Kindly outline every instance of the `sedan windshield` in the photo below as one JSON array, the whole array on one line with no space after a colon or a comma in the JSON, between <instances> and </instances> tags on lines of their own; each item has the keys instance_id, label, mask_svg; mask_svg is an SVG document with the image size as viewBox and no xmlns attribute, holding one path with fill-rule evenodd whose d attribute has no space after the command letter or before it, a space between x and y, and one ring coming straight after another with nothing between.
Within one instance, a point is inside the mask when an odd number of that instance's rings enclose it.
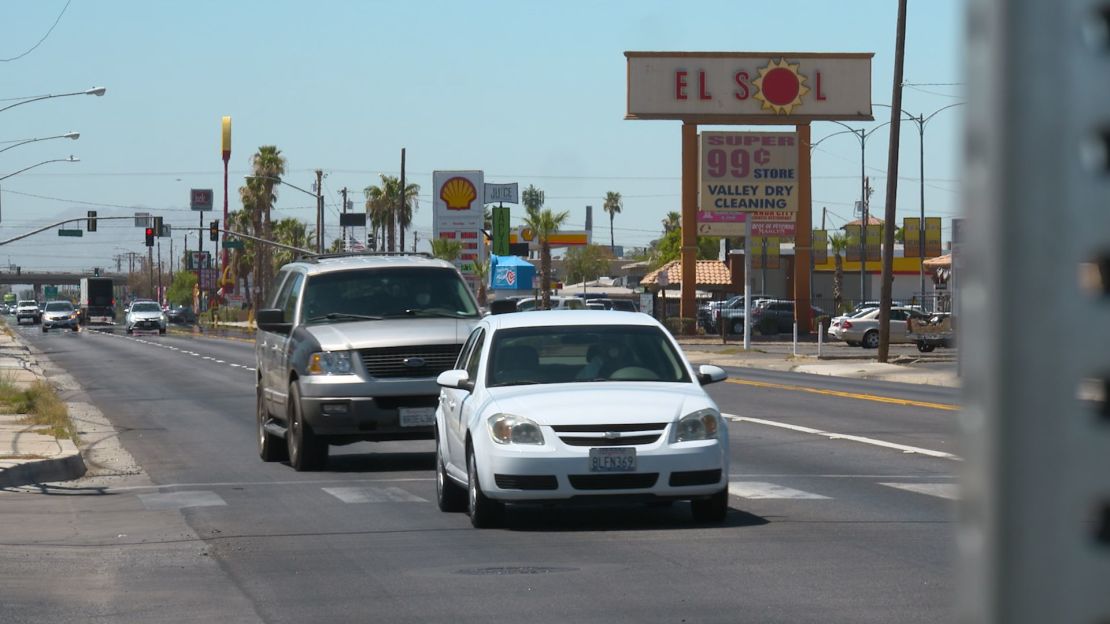
<instances>
[{"instance_id":1,"label":"sedan windshield","mask_svg":"<svg viewBox=\"0 0 1110 624\"><path fill-rule=\"evenodd\" d=\"M473 318L478 316L477 307L465 284L454 270L435 268L413 268L409 269L377 269L337 271L308 277L303 298L302 316L306 323L321 323L411 317Z\"/></svg>"},{"instance_id":2,"label":"sedan windshield","mask_svg":"<svg viewBox=\"0 0 1110 624\"><path fill-rule=\"evenodd\" d=\"M137 303L133 305L132 310L134 312L159 312L162 310L156 302L148 302L146 303Z\"/></svg>"},{"instance_id":3,"label":"sedan windshield","mask_svg":"<svg viewBox=\"0 0 1110 624\"><path fill-rule=\"evenodd\" d=\"M45 311L48 312L72 312L74 308L70 302L50 302L46 304Z\"/></svg>"},{"instance_id":4,"label":"sedan windshield","mask_svg":"<svg viewBox=\"0 0 1110 624\"><path fill-rule=\"evenodd\" d=\"M534 327L504 329L495 333L489 360L487 386L616 381L688 382L689 378L683 359L660 329L648 326L590 326Z\"/></svg>"}]
</instances>

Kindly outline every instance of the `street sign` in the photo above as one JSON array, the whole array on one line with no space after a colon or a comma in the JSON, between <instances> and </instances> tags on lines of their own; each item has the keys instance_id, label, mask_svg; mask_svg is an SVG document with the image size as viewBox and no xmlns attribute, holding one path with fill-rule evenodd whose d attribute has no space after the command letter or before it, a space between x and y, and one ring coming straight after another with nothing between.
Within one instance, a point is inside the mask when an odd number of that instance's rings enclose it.
<instances>
[{"instance_id":1,"label":"street sign","mask_svg":"<svg viewBox=\"0 0 1110 624\"><path fill-rule=\"evenodd\" d=\"M492 251L494 255L505 256L510 254L509 238L510 228L510 209L506 207L494 207L492 210ZM486 184L487 188L491 185Z\"/></svg>"},{"instance_id":2,"label":"street sign","mask_svg":"<svg viewBox=\"0 0 1110 624\"><path fill-rule=\"evenodd\" d=\"M213 189L190 189L190 208L194 211L211 211L213 208Z\"/></svg>"},{"instance_id":3,"label":"street sign","mask_svg":"<svg viewBox=\"0 0 1110 624\"><path fill-rule=\"evenodd\" d=\"M497 202L519 204L518 195L518 183L498 184L484 183L484 203L489 204Z\"/></svg>"},{"instance_id":4,"label":"street sign","mask_svg":"<svg viewBox=\"0 0 1110 624\"><path fill-rule=\"evenodd\" d=\"M199 287L203 290L213 290L217 287L218 269L208 268L198 270L198 278Z\"/></svg>"},{"instance_id":5,"label":"street sign","mask_svg":"<svg viewBox=\"0 0 1110 624\"><path fill-rule=\"evenodd\" d=\"M188 261L188 269L193 270L210 268L211 264L210 256L209 252L203 251L190 251L187 259Z\"/></svg>"},{"instance_id":6,"label":"street sign","mask_svg":"<svg viewBox=\"0 0 1110 624\"><path fill-rule=\"evenodd\" d=\"M362 212L345 213L340 214L340 226L345 227L365 227L366 223L366 213Z\"/></svg>"},{"instance_id":7,"label":"street sign","mask_svg":"<svg viewBox=\"0 0 1110 624\"><path fill-rule=\"evenodd\" d=\"M58 290L57 286L44 286L44 297L49 300L58 297Z\"/></svg>"},{"instance_id":8,"label":"street sign","mask_svg":"<svg viewBox=\"0 0 1110 624\"><path fill-rule=\"evenodd\" d=\"M151 224L150 219L151 217L149 213L145 212L135 212L134 215L134 226L140 228L145 228L150 227Z\"/></svg>"},{"instance_id":9,"label":"street sign","mask_svg":"<svg viewBox=\"0 0 1110 624\"><path fill-rule=\"evenodd\" d=\"M752 232L753 236L764 237L791 237L795 236L795 222L791 221L775 222L769 222L753 221L752 226Z\"/></svg>"},{"instance_id":10,"label":"street sign","mask_svg":"<svg viewBox=\"0 0 1110 624\"><path fill-rule=\"evenodd\" d=\"M225 249L244 249L244 242L240 239L234 239L232 240L224 240L221 246Z\"/></svg>"},{"instance_id":11,"label":"street sign","mask_svg":"<svg viewBox=\"0 0 1110 624\"><path fill-rule=\"evenodd\" d=\"M79 237L83 237L83 230L65 229L58 229L58 236Z\"/></svg>"}]
</instances>

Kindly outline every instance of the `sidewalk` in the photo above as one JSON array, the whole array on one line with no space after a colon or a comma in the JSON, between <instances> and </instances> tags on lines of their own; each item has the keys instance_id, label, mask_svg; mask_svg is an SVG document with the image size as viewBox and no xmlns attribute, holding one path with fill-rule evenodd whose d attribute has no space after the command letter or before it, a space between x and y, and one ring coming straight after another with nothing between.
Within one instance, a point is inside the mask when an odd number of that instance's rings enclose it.
<instances>
[{"instance_id":1,"label":"sidewalk","mask_svg":"<svg viewBox=\"0 0 1110 624\"><path fill-rule=\"evenodd\" d=\"M36 426L21 423L25 416L21 414L0 414L0 487L12 487L49 481L71 480L85 474L86 468L80 452L71 440L35 433ZM37 381L46 379L43 370L27 347L16 338L5 333L0 333L0 374L18 388L25 388Z\"/></svg>"}]
</instances>

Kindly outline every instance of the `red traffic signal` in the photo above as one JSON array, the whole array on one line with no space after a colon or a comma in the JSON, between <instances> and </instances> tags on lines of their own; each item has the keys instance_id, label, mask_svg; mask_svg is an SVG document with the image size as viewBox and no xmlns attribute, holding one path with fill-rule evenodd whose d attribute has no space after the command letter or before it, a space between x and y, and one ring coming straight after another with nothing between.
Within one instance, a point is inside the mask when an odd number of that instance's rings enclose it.
<instances>
[{"instance_id":1,"label":"red traffic signal","mask_svg":"<svg viewBox=\"0 0 1110 624\"><path fill-rule=\"evenodd\" d=\"M147 227L145 230L145 245L148 247L154 247L155 230L151 227Z\"/></svg>"}]
</instances>

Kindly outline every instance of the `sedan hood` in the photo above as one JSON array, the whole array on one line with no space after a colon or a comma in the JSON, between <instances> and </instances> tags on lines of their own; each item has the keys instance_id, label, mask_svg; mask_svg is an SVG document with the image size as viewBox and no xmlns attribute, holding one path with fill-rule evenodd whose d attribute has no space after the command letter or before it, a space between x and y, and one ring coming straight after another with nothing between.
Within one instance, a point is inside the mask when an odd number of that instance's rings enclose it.
<instances>
[{"instance_id":1,"label":"sedan hood","mask_svg":"<svg viewBox=\"0 0 1110 624\"><path fill-rule=\"evenodd\" d=\"M155 319L155 320L160 319L162 315L160 312L146 311L142 311L138 312L134 312L130 313L130 317L134 319L140 320Z\"/></svg>"},{"instance_id":2,"label":"sedan hood","mask_svg":"<svg viewBox=\"0 0 1110 624\"><path fill-rule=\"evenodd\" d=\"M409 318L387 319L372 321L354 321L302 326L315 339L323 350L334 351L397 346L462 344L479 319L463 319L413 317Z\"/></svg>"},{"instance_id":3,"label":"sedan hood","mask_svg":"<svg viewBox=\"0 0 1110 624\"><path fill-rule=\"evenodd\" d=\"M74 313L70 311L50 311L42 313L44 317L53 319L56 318L68 318Z\"/></svg>"},{"instance_id":4,"label":"sedan hood","mask_svg":"<svg viewBox=\"0 0 1110 624\"><path fill-rule=\"evenodd\" d=\"M671 422L682 416L701 409L716 407L699 387L691 384L646 382L586 382L584 383L516 386L488 389L497 411L526 417L544 425L643 423L648 422Z\"/></svg>"}]
</instances>

